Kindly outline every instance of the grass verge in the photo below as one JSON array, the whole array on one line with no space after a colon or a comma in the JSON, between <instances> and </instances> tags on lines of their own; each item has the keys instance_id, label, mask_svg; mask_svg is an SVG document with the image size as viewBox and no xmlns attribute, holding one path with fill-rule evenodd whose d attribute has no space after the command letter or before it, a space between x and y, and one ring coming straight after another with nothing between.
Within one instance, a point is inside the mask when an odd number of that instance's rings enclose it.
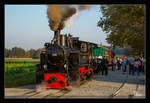
<instances>
[{"instance_id":1,"label":"grass verge","mask_svg":"<svg viewBox=\"0 0 150 103\"><path fill-rule=\"evenodd\" d=\"M27 73L14 73L12 76L12 73L6 72L5 73L5 80L4 83L5 81L4 85L5 83L5 88L8 88L20 86L31 84L35 84L36 76L35 75L35 71Z\"/></svg>"},{"instance_id":2,"label":"grass verge","mask_svg":"<svg viewBox=\"0 0 150 103\"><path fill-rule=\"evenodd\" d=\"M36 64L39 64L37 63L33 63L29 62L31 63L14 62L10 62L6 63L5 61L5 69L4 80L5 88L8 88L20 86L32 84L34 84L36 79L36 72L35 74L37 67L36 69Z\"/></svg>"}]
</instances>

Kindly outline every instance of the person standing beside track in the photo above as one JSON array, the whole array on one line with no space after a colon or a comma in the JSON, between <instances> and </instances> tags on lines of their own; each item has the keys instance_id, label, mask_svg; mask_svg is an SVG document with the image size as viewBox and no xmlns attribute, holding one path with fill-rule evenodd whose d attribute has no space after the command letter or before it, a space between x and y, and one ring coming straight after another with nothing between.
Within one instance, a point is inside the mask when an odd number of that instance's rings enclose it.
<instances>
[{"instance_id":1,"label":"person standing beside track","mask_svg":"<svg viewBox=\"0 0 150 103\"><path fill-rule=\"evenodd\" d=\"M142 68L143 62L142 57L139 57L139 61L141 64L139 67L139 72L143 72Z\"/></svg>"},{"instance_id":2,"label":"person standing beside track","mask_svg":"<svg viewBox=\"0 0 150 103\"><path fill-rule=\"evenodd\" d=\"M104 72L105 70L105 75L108 75L108 61L106 57L104 56L101 63L102 63L102 76Z\"/></svg>"},{"instance_id":3,"label":"person standing beside track","mask_svg":"<svg viewBox=\"0 0 150 103\"><path fill-rule=\"evenodd\" d=\"M121 56L119 60L120 64L120 69L122 69L122 64L121 64L123 60L123 58Z\"/></svg>"},{"instance_id":4,"label":"person standing beside track","mask_svg":"<svg viewBox=\"0 0 150 103\"><path fill-rule=\"evenodd\" d=\"M146 64L146 60L147 59L143 58L143 73L146 74L146 66L145 68Z\"/></svg>"},{"instance_id":5,"label":"person standing beside track","mask_svg":"<svg viewBox=\"0 0 150 103\"><path fill-rule=\"evenodd\" d=\"M112 71L115 71L116 67L115 69L116 64L116 60L114 56L112 59Z\"/></svg>"},{"instance_id":6,"label":"person standing beside track","mask_svg":"<svg viewBox=\"0 0 150 103\"><path fill-rule=\"evenodd\" d=\"M124 57L121 63L122 67L122 71L124 75L125 71L126 61Z\"/></svg>"},{"instance_id":7,"label":"person standing beside track","mask_svg":"<svg viewBox=\"0 0 150 103\"><path fill-rule=\"evenodd\" d=\"M127 57L124 58L126 62L125 69L125 73L127 71L128 65L128 61Z\"/></svg>"},{"instance_id":8,"label":"person standing beside track","mask_svg":"<svg viewBox=\"0 0 150 103\"><path fill-rule=\"evenodd\" d=\"M99 75L102 70L102 66L101 62L102 60L102 56L98 56L98 60L96 61L98 61L97 72Z\"/></svg>"},{"instance_id":9,"label":"person standing beside track","mask_svg":"<svg viewBox=\"0 0 150 103\"><path fill-rule=\"evenodd\" d=\"M142 72L144 75L144 59L145 58L141 57L142 65L141 66Z\"/></svg>"},{"instance_id":10,"label":"person standing beside track","mask_svg":"<svg viewBox=\"0 0 150 103\"><path fill-rule=\"evenodd\" d=\"M140 68L139 67L141 64L139 60L140 59L135 59L134 64L134 71L136 71L138 76L140 75ZM133 73L133 75L134 75L134 74Z\"/></svg>"},{"instance_id":11,"label":"person standing beside track","mask_svg":"<svg viewBox=\"0 0 150 103\"><path fill-rule=\"evenodd\" d=\"M134 61L134 59L131 55L129 58L129 75L133 72L134 66L133 67Z\"/></svg>"},{"instance_id":12,"label":"person standing beside track","mask_svg":"<svg viewBox=\"0 0 150 103\"><path fill-rule=\"evenodd\" d=\"M117 69L120 70L121 68L120 58L118 58L117 61Z\"/></svg>"}]
</instances>

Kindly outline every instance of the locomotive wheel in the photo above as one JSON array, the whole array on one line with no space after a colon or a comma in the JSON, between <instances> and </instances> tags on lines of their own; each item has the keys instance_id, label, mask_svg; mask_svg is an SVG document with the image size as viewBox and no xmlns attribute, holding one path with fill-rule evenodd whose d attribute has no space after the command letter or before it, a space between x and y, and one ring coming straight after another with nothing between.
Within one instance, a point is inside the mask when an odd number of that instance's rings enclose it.
<instances>
[{"instance_id":1,"label":"locomotive wheel","mask_svg":"<svg viewBox=\"0 0 150 103\"><path fill-rule=\"evenodd\" d=\"M82 74L80 76L81 80L86 80L86 75Z\"/></svg>"},{"instance_id":2,"label":"locomotive wheel","mask_svg":"<svg viewBox=\"0 0 150 103\"><path fill-rule=\"evenodd\" d=\"M70 86L71 85L71 81L68 77L67 82L67 86Z\"/></svg>"},{"instance_id":3,"label":"locomotive wheel","mask_svg":"<svg viewBox=\"0 0 150 103\"><path fill-rule=\"evenodd\" d=\"M87 79L90 79L91 75L92 77L92 72L91 71L87 71L86 74Z\"/></svg>"}]
</instances>

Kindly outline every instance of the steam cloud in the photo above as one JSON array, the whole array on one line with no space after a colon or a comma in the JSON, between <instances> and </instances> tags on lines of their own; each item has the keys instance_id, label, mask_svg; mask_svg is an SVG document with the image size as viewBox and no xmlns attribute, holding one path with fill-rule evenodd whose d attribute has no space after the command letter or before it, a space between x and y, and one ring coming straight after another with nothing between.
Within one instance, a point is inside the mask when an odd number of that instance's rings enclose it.
<instances>
[{"instance_id":1,"label":"steam cloud","mask_svg":"<svg viewBox=\"0 0 150 103\"><path fill-rule=\"evenodd\" d=\"M75 14L77 13L77 14L74 18L73 20L72 18L72 22L75 22L73 21L77 19L75 18L78 18L80 14L79 12L82 10L90 9L92 6L84 5L48 5L48 8L47 13L49 21L49 25L52 31L53 29L53 31L62 30L65 26L65 22L71 17Z\"/></svg>"}]
</instances>

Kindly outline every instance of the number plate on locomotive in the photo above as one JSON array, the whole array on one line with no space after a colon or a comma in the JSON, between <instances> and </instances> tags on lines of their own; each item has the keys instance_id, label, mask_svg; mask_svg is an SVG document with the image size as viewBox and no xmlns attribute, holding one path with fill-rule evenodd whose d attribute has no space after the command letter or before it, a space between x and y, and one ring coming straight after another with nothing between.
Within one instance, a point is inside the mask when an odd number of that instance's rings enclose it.
<instances>
[{"instance_id":1,"label":"number plate on locomotive","mask_svg":"<svg viewBox=\"0 0 150 103\"><path fill-rule=\"evenodd\" d=\"M57 54L55 53L53 53L52 56L57 56Z\"/></svg>"}]
</instances>

